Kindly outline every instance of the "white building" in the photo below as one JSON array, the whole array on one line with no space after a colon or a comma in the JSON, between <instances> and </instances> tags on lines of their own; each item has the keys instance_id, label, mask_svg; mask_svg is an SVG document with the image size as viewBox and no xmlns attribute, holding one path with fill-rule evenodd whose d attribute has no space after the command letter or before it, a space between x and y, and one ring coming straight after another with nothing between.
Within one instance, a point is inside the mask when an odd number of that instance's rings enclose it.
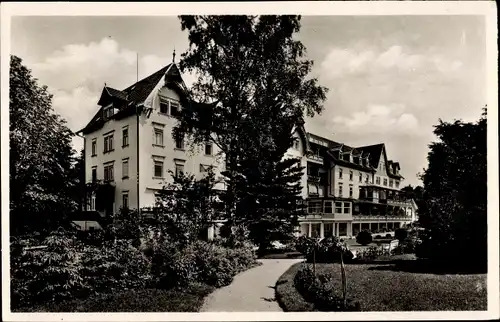
<instances>
[{"instance_id":1,"label":"white building","mask_svg":"<svg viewBox=\"0 0 500 322\"><path fill-rule=\"evenodd\" d=\"M175 173L184 172L201 175L212 165L217 176L220 172L222 163L216 146L209 143L199 147L196 152L189 151L186 142L181 138L172 139L172 130L176 122L175 117L186 102L186 87L176 64L172 63L158 71L123 90L118 90L104 85L101 96L98 101L97 113L81 132L84 138L86 182L101 180L112 183L115 187L113 204L107 211L117 212L122 206L132 209L141 209L155 205L155 192L162 188L166 183L172 180L169 170ZM96 199L90 201L87 210L96 210ZM218 189L224 189L222 182L215 187Z\"/></svg>"},{"instance_id":2,"label":"white building","mask_svg":"<svg viewBox=\"0 0 500 322\"><path fill-rule=\"evenodd\" d=\"M303 190L302 197L307 200L307 216L300 218L300 230L302 234L310 236L323 237L334 235L341 237L355 237L360 230L369 230L373 233L384 235L417 220L417 207L414 201L405 197L404 193L400 190L403 178L400 174L400 164L387 158L385 144L380 144L355 148L329 140L305 131L304 126L295 131L295 143L287 152L286 157L301 159L301 165L307 169L303 176L302 182Z\"/></svg>"}]
</instances>

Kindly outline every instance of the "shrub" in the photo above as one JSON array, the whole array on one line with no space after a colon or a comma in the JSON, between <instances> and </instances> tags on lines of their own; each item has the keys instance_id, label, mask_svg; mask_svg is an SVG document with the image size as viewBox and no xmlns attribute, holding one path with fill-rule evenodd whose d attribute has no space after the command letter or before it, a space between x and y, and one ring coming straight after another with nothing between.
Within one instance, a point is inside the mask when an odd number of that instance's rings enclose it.
<instances>
[{"instance_id":1,"label":"shrub","mask_svg":"<svg viewBox=\"0 0 500 322\"><path fill-rule=\"evenodd\" d=\"M363 261L372 261L383 255L384 255L384 250L380 247L375 246L371 246L366 249L358 252L356 256L358 260Z\"/></svg>"},{"instance_id":2,"label":"shrub","mask_svg":"<svg viewBox=\"0 0 500 322\"><path fill-rule=\"evenodd\" d=\"M364 230L360 232L359 232L356 238L356 242L362 245L366 245L370 244L373 240L372 235L369 230Z\"/></svg>"},{"instance_id":3,"label":"shrub","mask_svg":"<svg viewBox=\"0 0 500 322\"><path fill-rule=\"evenodd\" d=\"M303 296L305 300L314 304L316 309L322 311L360 311L360 305L350 300L347 301L347 305L345 308L342 299L335 291L335 284L333 278L329 275L319 275L317 278L309 266L305 266L298 271L294 278L294 284L299 293Z\"/></svg>"},{"instance_id":4,"label":"shrub","mask_svg":"<svg viewBox=\"0 0 500 322\"><path fill-rule=\"evenodd\" d=\"M164 288L169 288L177 286L183 286L193 282L202 282L212 286L221 287L231 283L235 275L257 264L255 255L251 248L247 246L232 249L222 246L217 242L212 242L196 241L184 247L170 243L163 245L156 250L153 256L153 274L157 283Z\"/></svg>"},{"instance_id":5,"label":"shrub","mask_svg":"<svg viewBox=\"0 0 500 322\"><path fill-rule=\"evenodd\" d=\"M408 230L403 228L397 228L394 235L397 240L401 243L408 237Z\"/></svg>"},{"instance_id":6,"label":"shrub","mask_svg":"<svg viewBox=\"0 0 500 322\"><path fill-rule=\"evenodd\" d=\"M316 246L317 242L318 241L314 238L305 236L301 236L296 240L295 245L296 250L301 253L306 257L310 255L313 251Z\"/></svg>"},{"instance_id":7,"label":"shrub","mask_svg":"<svg viewBox=\"0 0 500 322\"><path fill-rule=\"evenodd\" d=\"M13 309L23 306L30 305L44 301L59 301L68 298L83 295L87 290L84 279L79 275L77 250L79 246L75 239L63 230L57 230L52 233L45 239L43 243L48 248L41 250L26 250L26 245L16 240L12 248L11 275L11 305Z\"/></svg>"},{"instance_id":8,"label":"shrub","mask_svg":"<svg viewBox=\"0 0 500 322\"><path fill-rule=\"evenodd\" d=\"M109 242L105 242L102 247L88 247L84 248L81 260L81 275L86 278L92 290L96 292L100 292L118 289L143 288L147 286L151 279L151 266L150 261L142 251L132 245L133 241L129 240L120 240L115 243Z\"/></svg>"}]
</instances>

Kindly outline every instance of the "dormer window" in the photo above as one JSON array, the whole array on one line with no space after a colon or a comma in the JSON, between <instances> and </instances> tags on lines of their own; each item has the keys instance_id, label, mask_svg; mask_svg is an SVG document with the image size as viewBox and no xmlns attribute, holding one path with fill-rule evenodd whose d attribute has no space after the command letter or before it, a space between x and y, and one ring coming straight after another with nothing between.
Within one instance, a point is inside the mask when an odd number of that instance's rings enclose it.
<instances>
[{"instance_id":1,"label":"dormer window","mask_svg":"<svg viewBox=\"0 0 500 322\"><path fill-rule=\"evenodd\" d=\"M180 115L180 103L177 101L164 97L160 96L160 104L159 102L160 113L176 117Z\"/></svg>"},{"instance_id":2,"label":"dormer window","mask_svg":"<svg viewBox=\"0 0 500 322\"><path fill-rule=\"evenodd\" d=\"M103 117L106 121L114 115L114 111L113 106L112 104L103 109Z\"/></svg>"}]
</instances>

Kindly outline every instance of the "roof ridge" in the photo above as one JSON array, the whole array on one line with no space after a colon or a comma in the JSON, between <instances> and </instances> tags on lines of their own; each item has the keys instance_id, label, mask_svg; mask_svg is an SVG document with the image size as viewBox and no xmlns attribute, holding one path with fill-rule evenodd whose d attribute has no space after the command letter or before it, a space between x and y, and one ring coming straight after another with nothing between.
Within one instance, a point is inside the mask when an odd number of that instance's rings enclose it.
<instances>
[{"instance_id":1,"label":"roof ridge","mask_svg":"<svg viewBox=\"0 0 500 322\"><path fill-rule=\"evenodd\" d=\"M159 73L165 69L165 71L161 73L166 73L172 64L175 64L173 63L169 63L169 64L165 66L153 73L135 82L124 89L120 91L122 91L124 92L130 89L137 84L142 82L146 80Z\"/></svg>"}]
</instances>

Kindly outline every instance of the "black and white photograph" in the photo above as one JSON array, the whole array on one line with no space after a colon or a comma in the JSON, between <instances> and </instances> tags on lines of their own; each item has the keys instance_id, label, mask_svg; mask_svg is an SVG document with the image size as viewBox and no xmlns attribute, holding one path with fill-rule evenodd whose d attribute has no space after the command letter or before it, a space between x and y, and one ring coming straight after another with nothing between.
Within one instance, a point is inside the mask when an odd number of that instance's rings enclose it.
<instances>
[{"instance_id":1,"label":"black and white photograph","mask_svg":"<svg viewBox=\"0 0 500 322\"><path fill-rule=\"evenodd\" d=\"M108 316L85 313L114 313L109 317L121 321L119 313L137 313L133 320L155 319L194 320L294 319L292 313L302 320L375 319L418 319L422 317L499 319L497 33L496 4L488 1L450 2L377 1L368 3L293 2L233 3L172 3L2 4L2 146L2 287L4 320L106 320Z\"/></svg>"}]
</instances>

